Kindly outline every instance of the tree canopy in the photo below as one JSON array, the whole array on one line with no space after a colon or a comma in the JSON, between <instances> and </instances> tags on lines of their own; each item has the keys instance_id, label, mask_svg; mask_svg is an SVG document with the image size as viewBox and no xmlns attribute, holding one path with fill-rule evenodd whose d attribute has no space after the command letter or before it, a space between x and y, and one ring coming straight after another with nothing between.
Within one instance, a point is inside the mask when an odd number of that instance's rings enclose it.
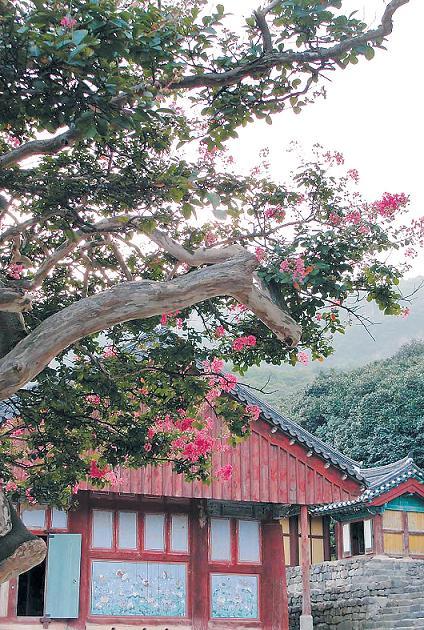
<instances>
[{"instance_id":1,"label":"tree canopy","mask_svg":"<svg viewBox=\"0 0 424 630\"><path fill-rule=\"evenodd\" d=\"M422 242L423 222L403 222L409 199L404 192L390 191L379 199L365 200L358 190L358 171L345 167L342 154L315 147L313 158L302 162L291 180L273 181L269 174L266 150L250 174L239 174L225 141L237 137L237 129L290 107L296 112L323 93L323 79L332 71L371 57L391 32L393 14L406 0L392 0L386 7L379 26L371 30L353 15L344 15L339 1L275 0L246 18L242 35L230 27L222 4L208 14L203 1L119 2L108 0L66 2L0 2L0 181L1 195L0 222L0 400L4 400L0 430L0 474L13 497L66 504L88 474L94 484L114 480L116 466L140 466L170 461L178 472L207 481L213 474L229 477L231 470L211 471L211 451L249 435L249 423L259 410L244 407L228 396L238 379L222 370L227 360L241 373L264 360L274 364L322 360L332 352L332 335L344 332L341 310L358 319L361 299L373 300L386 315L400 315L404 306L397 286L405 266L386 264L385 253L398 249L407 253ZM205 416L198 410L211 405L224 419L224 435L215 437Z\"/></svg>"},{"instance_id":2,"label":"tree canopy","mask_svg":"<svg viewBox=\"0 0 424 630\"><path fill-rule=\"evenodd\" d=\"M359 369L340 372L333 371L321 374L294 399L291 410L307 429L365 466L376 466L393 462L410 454L419 466L424 466L424 342L416 341L403 346L393 357L372 363Z\"/></svg>"}]
</instances>

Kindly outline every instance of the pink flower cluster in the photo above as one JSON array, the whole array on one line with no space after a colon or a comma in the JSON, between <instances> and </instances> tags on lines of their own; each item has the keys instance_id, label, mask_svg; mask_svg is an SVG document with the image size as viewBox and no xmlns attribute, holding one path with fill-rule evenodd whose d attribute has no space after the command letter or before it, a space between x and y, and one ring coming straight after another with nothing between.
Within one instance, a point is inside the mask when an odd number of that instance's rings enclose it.
<instances>
[{"instance_id":1,"label":"pink flower cluster","mask_svg":"<svg viewBox=\"0 0 424 630\"><path fill-rule=\"evenodd\" d=\"M9 265L8 270L8 276L13 279L20 279L22 275L24 267L21 263L13 263Z\"/></svg>"},{"instance_id":2,"label":"pink flower cluster","mask_svg":"<svg viewBox=\"0 0 424 630\"><path fill-rule=\"evenodd\" d=\"M256 247L255 252L256 259L260 262L262 262L266 257L266 251L261 247Z\"/></svg>"},{"instance_id":3,"label":"pink flower cluster","mask_svg":"<svg viewBox=\"0 0 424 630\"><path fill-rule=\"evenodd\" d=\"M226 333L225 330L224 326L220 325L215 328L214 335L216 338L220 338L224 337Z\"/></svg>"},{"instance_id":4,"label":"pink flower cluster","mask_svg":"<svg viewBox=\"0 0 424 630\"><path fill-rule=\"evenodd\" d=\"M409 202L409 197L403 193L397 194L393 194L385 192L381 200L374 202L373 207L376 212L381 216L386 218L390 218L397 211L401 208L405 207Z\"/></svg>"},{"instance_id":5,"label":"pink flower cluster","mask_svg":"<svg viewBox=\"0 0 424 630\"><path fill-rule=\"evenodd\" d=\"M70 16L68 15L63 17L60 21L60 25L64 27L65 28L70 29L74 28L77 24L77 20Z\"/></svg>"},{"instance_id":6,"label":"pink flower cluster","mask_svg":"<svg viewBox=\"0 0 424 630\"><path fill-rule=\"evenodd\" d=\"M344 164L344 157L341 153L337 151L332 151L334 152L327 151L323 156L326 161L331 165L335 164L340 165Z\"/></svg>"},{"instance_id":7,"label":"pink flower cluster","mask_svg":"<svg viewBox=\"0 0 424 630\"><path fill-rule=\"evenodd\" d=\"M359 173L357 169L349 169L347 172L348 177L354 181L356 183L358 183L359 179Z\"/></svg>"},{"instance_id":8,"label":"pink flower cluster","mask_svg":"<svg viewBox=\"0 0 424 630\"><path fill-rule=\"evenodd\" d=\"M273 219L277 222L281 222L285 219L286 213L284 209L281 205L277 205L275 206L271 206L265 209L264 216L268 219Z\"/></svg>"},{"instance_id":9,"label":"pink flower cluster","mask_svg":"<svg viewBox=\"0 0 424 630\"><path fill-rule=\"evenodd\" d=\"M103 351L103 358L108 359L113 358L117 356L117 353L115 349L111 346L106 346Z\"/></svg>"},{"instance_id":10,"label":"pink flower cluster","mask_svg":"<svg viewBox=\"0 0 424 630\"><path fill-rule=\"evenodd\" d=\"M221 480L226 481L230 480L231 476L232 476L233 468L231 464L227 464L227 465L221 467L216 470L215 473L216 478Z\"/></svg>"},{"instance_id":11,"label":"pink flower cluster","mask_svg":"<svg viewBox=\"0 0 424 630\"><path fill-rule=\"evenodd\" d=\"M204 237L204 241L207 247L210 247L214 245L217 241L217 237L212 231L208 231L205 235Z\"/></svg>"},{"instance_id":12,"label":"pink flower cluster","mask_svg":"<svg viewBox=\"0 0 424 630\"><path fill-rule=\"evenodd\" d=\"M302 282L309 273L313 270L313 266L309 266L305 267L305 263L304 259L300 256L293 259L284 259L280 264L280 271L286 273L290 273L292 277L295 282Z\"/></svg>"},{"instance_id":13,"label":"pink flower cluster","mask_svg":"<svg viewBox=\"0 0 424 630\"><path fill-rule=\"evenodd\" d=\"M160 321L161 326L166 326L168 323L168 319L172 318L177 316L181 311L177 310L173 312L163 313L162 313ZM180 318L176 318L176 324L178 328L181 328L182 324L182 319Z\"/></svg>"},{"instance_id":14,"label":"pink flower cluster","mask_svg":"<svg viewBox=\"0 0 424 630\"><path fill-rule=\"evenodd\" d=\"M6 138L7 143L13 147L14 148L18 148L20 145L21 144L19 139L17 137L8 135Z\"/></svg>"},{"instance_id":15,"label":"pink flower cluster","mask_svg":"<svg viewBox=\"0 0 424 630\"><path fill-rule=\"evenodd\" d=\"M305 352L298 352L297 355L297 362L307 365L309 362L309 357L307 353Z\"/></svg>"},{"instance_id":16,"label":"pink flower cluster","mask_svg":"<svg viewBox=\"0 0 424 630\"><path fill-rule=\"evenodd\" d=\"M245 412L253 421L257 421L259 419L261 411L260 407L256 405L247 405L245 408Z\"/></svg>"},{"instance_id":17,"label":"pink flower cluster","mask_svg":"<svg viewBox=\"0 0 424 630\"><path fill-rule=\"evenodd\" d=\"M202 365L211 389L206 396L207 400L212 404L216 398L220 396L222 391L229 392L233 390L237 383L237 377L230 373L221 374L224 367L224 362L222 359L214 358L211 362L203 360Z\"/></svg>"},{"instance_id":18,"label":"pink flower cluster","mask_svg":"<svg viewBox=\"0 0 424 630\"><path fill-rule=\"evenodd\" d=\"M401 316L404 320L405 319L409 316L410 312L410 308L406 307L405 307L401 309Z\"/></svg>"},{"instance_id":19,"label":"pink flower cluster","mask_svg":"<svg viewBox=\"0 0 424 630\"><path fill-rule=\"evenodd\" d=\"M89 404L98 406L101 402L101 399L99 395L97 394L90 394L86 396L85 399Z\"/></svg>"},{"instance_id":20,"label":"pink flower cluster","mask_svg":"<svg viewBox=\"0 0 424 630\"><path fill-rule=\"evenodd\" d=\"M253 347L255 346L257 341L255 336L253 335L250 335L246 336L242 336L237 338L233 341L232 346L233 350L238 351L236 352L241 351L247 347Z\"/></svg>"}]
</instances>

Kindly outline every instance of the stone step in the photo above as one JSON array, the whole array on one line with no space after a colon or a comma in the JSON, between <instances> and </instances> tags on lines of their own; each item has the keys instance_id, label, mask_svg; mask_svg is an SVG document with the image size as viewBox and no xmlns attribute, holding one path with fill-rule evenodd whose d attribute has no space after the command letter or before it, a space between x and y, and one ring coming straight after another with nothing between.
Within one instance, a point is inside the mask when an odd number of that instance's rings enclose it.
<instances>
[{"instance_id":1,"label":"stone step","mask_svg":"<svg viewBox=\"0 0 424 630\"><path fill-rule=\"evenodd\" d=\"M408 610L408 611L393 613L395 612L387 612L385 608L380 614L380 618L386 621L402 621L406 619L410 620L414 619L419 620L424 624L424 615L423 610L412 611Z\"/></svg>"}]
</instances>

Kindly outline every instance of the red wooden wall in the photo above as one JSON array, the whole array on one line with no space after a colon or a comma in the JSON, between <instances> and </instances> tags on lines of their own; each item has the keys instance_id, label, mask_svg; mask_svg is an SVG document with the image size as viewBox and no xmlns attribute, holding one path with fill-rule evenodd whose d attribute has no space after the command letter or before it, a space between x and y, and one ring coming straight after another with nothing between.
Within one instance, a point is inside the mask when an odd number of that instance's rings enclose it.
<instances>
[{"instance_id":1,"label":"red wooden wall","mask_svg":"<svg viewBox=\"0 0 424 630\"><path fill-rule=\"evenodd\" d=\"M214 455L214 468L229 464L233 466L232 478L228 481L214 480L209 486L200 482L185 482L183 476L173 473L169 465L132 470L124 469L120 470L121 484L109 487L110 491L115 492L169 497L208 498L222 500L264 502L290 504L315 504L347 500L360 494L360 482L350 478L343 479L344 473L332 465L326 469L324 460L315 455L307 456L308 449L297 443L290 444L290 439L281 432L271 433L271 426L259 419L252 427L252 435L240 445L225 452ZM81 489L92 489L89 485L81 483Z\"/></svg>"}]
</instances>

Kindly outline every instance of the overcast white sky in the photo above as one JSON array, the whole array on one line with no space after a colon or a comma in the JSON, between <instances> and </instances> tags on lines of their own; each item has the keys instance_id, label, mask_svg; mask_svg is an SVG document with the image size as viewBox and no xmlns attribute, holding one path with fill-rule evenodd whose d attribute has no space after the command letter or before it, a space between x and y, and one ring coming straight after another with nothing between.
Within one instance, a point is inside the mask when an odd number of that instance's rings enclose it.
<instances>
[{"instance_id":1,"label":"overcast white sky","mask_svg":"<svg viewBox=\"0 0 424 630\"><path fill-rule=\"evenodd\" d=\"M384 192L404 192L411 195L411 215L424 216L424 165L423 156L424 134L424 97L422 61L422 30L424 23L424 0L410 0L409 4L400 8L396 14L394 31L387 43L388 51L378 51L373 61L360 60L359 64L333 74L331 83L327 84L328 96L305 108L302 114L295 115L288 111L276 116L271 127L260 121L240 132L240 138L232 144L231 151L242 166L256 163L259 149L267 145L271 151L271 162L276 175L287 172L289 158L285 151L291 140L297 140L307 149L316 141L329 148L341 151L350 167L359 169L361 175L360 190L372 200ZM344 4L348 11L359 9L359 16L376 26L386 3L382 0L346 0ZM248 16L251 10L260 4L259 0L219 0L224 4L226 11ZM424 252L414 261L411 276L424 273Z\"/></svg>"}]
</instances>

